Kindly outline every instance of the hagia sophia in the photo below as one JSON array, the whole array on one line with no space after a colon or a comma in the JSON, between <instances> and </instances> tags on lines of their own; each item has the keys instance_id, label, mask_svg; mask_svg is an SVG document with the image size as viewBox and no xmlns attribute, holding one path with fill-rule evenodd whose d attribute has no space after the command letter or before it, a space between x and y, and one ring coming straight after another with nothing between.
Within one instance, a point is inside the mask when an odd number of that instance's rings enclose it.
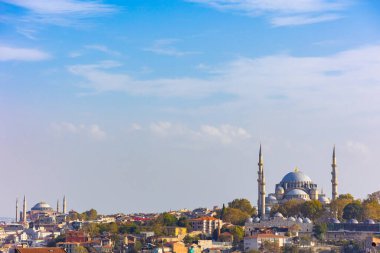
<instances>
[{"instance_id":1,"label":"hagia sophia","mask_svg":"<svg viewBox=\"0 0 380 253\"><path fill-rule=\"evenodd\" d=\"M62 211L60 211L59 206L59 201L57 201L57 206L55 211L50 205L43 201L36 204L32 207L30 211L27 211L27 203L26 198L24 195L22 211L21 210L19 214L18 207L18 200L16 200L16 222L24 223L25 224L28 220L32 220L34 221L46 218L46 217L51 218L57 217L61 215L65 215L67 211L67 206L66 197L64 196L63 198Z\"/></svg>"},{"instance_id":2,"label":"hagia sophia","mask_svg":"<svg viewBox=\"0 0 380 253\"><path fill-rule=\"evenodd\" d=\"M332 171L331 173L332 177L331 181L332 185L332 196L330 200L326 195L320 192L317 185L305 174L297 169L297 168L292 172L287 173L275 187L275 192L271 193L266 196L265 186L264 167L262 151L260 144L258 170L258 216L261 218L265 218L275 204L281 204L292 199L297 199L305 201L314 200L318 200L323 204L329 204L331 200L337 199L338 194L337 189L338 184L337 179L337 169L335 151L335 146L333 150L332 161Z\"/></svg>"}]
</instances>

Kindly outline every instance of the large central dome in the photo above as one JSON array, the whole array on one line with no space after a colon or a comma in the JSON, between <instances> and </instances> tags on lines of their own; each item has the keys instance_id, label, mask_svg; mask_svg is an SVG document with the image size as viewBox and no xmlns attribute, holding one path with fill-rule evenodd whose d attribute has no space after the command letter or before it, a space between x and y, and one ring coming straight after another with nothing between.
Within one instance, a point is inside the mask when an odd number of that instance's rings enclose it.
<instances>
[{"instance_id":1,"label":"large central dome","mask_svg":"<svg viewBox=\"0 0 380 253\"><path fill-rule=\"evenodd\" d=\"M312 182L310 178L302 172L297 170L293 171L295 172L291 172L285 175L282 180L281 183L299 182Z\"/></svg>"},{"instance_id":2,"label":"large central dome","mask_svg":"<svg viewBox=\"0 0 380 253\"><path fill-rule=\"evenodd\" d=\"M33 208L32 206L31 210L36 211L53 211L53 210L50 205L45 202L41 202L37 203Z\"/></svg>"}]
</instances>

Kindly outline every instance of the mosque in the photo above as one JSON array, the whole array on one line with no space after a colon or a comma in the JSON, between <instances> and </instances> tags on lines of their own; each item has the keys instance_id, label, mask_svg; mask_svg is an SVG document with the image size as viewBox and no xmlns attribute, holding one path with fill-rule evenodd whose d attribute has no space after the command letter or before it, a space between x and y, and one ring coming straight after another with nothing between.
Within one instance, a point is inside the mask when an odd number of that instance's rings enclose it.
<instances>
[{"instance_id":1,"label":"mosque","mask_svg":"<svg viewBox=\"0 0 380 253\"><path fill-rule=\"evenodd\" d=\"M67 210L66 211L67 207L66 197L64 195L63 199L62 212L60 212L59 207L59 201L57 201L57 206L55 211L50 205L45 202L42 201L36 204L32 207L30 211L27 211L27 203L26 198L24 195L22 211L21 210L19 214L18 207L18 201L16 198L16 214L15 218L16 222L18 222L26 224L27 220L34 221L38 220L45 217L53 217L66 214Z\"/></svg>"},{"instance_id":2,"label":"mosque","mask_svg":"<svg viewBox=\"0 0 380 253\"><path fill-rule=\"evenodd\" d=\"M330 199L318 190L318 186L305 174L296 168L293 172L287 173L275 187L275 192L265 196L265 187L264 166L262 153L260 144L258 168L258 216L262 218L268 217L265 214L270 212L272 206L278 204L282 204L291 199L296 199L305 201L314 200L318 200L325 205L330 203ZM331 181L332 185L332 196L331 200L335 200L338 195L337 188L338 184L337 179L337 169L335 152L335 148L334 146L332 158L332 171L331 173L332 177Z\"/></svg>"}]
</instances>

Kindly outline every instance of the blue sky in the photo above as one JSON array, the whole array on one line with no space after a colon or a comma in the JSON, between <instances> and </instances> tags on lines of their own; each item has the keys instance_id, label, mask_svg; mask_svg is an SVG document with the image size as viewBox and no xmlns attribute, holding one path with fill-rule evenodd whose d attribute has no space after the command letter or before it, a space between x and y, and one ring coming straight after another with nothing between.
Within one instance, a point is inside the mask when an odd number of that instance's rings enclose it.
<instances>
[{"instance_id":1,"label":"blue sky","mask_svg":"<svg viewBox=\"0 0 380 253\"><path fill-rule=\"evenodd\" d=\"M378 190L378 166L380 114L378 98L380 94L380 3L376 1L278 0L162 0L148 1L2 0L0 6L0 153L3 194L0 212L1 216L12 216L14 212L13 200L26 194L31 205L43 199L53 204L66 193L70 208L80 211L95 208L104 213L151 211L219 205L238 197L245 197L256 203L256 185L257 155L259 143L263 144L268 193L283 176L297 166L314 180L327 195L331 196L330 175L332 146L336 144L339 170L339 192L349 192L359 198Z\"/></svg>"}]
</instances>

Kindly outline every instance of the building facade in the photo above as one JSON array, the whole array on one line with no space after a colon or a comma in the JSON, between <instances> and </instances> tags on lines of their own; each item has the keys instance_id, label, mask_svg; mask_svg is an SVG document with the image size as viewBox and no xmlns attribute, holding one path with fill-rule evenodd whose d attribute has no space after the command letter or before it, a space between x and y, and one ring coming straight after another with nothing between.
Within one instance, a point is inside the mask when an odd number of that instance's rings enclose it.
<instances>
[{"instance_id":1,"label":"building facade","mask_svg":"<svg viewBox=\"0 0 380 253\"><path fill-rule=\"evenodd\" d=\"M216 229L220 229L221 228L223 224L222 220L218 219L214 217L199 217L201 218L191 219L189 221L190 226L191 224L192 231L200 231L203 233L211 235Z\"/></svg>"}]
</instances>

